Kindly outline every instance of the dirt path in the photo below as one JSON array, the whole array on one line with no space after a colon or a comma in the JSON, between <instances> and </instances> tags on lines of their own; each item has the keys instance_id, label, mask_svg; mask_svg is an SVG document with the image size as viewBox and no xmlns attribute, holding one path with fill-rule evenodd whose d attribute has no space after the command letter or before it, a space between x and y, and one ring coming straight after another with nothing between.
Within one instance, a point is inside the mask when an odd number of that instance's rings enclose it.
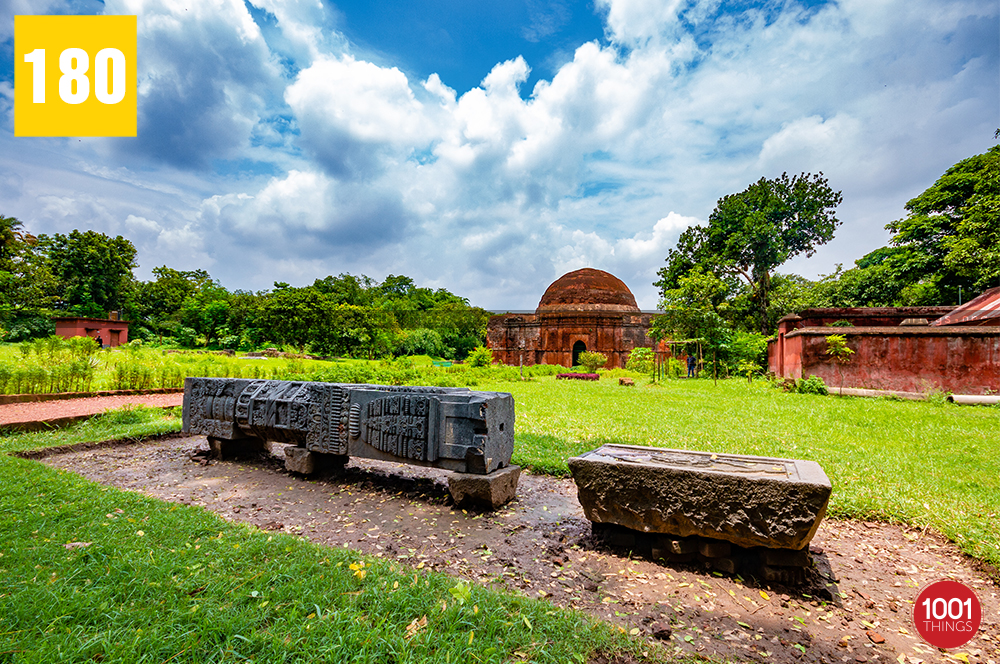
<instances>
[{"instance_id":1,"label":"dirt path","mask_svg":"<svg viewBox=\"0 0 1000 664\"><path fill-rule=\"evenodd\" d=\"M596 545L583 516L572 481L528 474L522 476L517 500L496 513L477 513L452 507L441 471L353 459L342 475L313 481L288 474L275 456L251 462L207 462L194 454L207 448L205 437L174 437L126 447L112 447L48 457L45 462L102 483L177 502L202 506L230 520L302 536L325 545L350 547L368 553L510 589L584 611L680 651L758 662L957 662L920 641L911 620L912 602L922 585L943 577L957 578L975 588L983 604L983 627L974 640L961 650L972 664L1000 664L1000 589L952 544L932 533L884 524L825 520L812 544L815 562L810 593L718 576L689 565L665 566ZM824 587L835 598L831 604L816 601Z\"/></svg>"},{"instance_id":2,"label":"dirt path","mask_svg":"<svg viewBox=\"0 0 1000 664\"><path fill-rule=\"evenodd\" d=\"M168 394L123 395L61 400L16 403L0 405L0 427L36 422L45 422L62 421L66 418L70 418L100 414L106 410L120 408L127 404L145 405L155 407L180 406L183 401L183 393L172 393Z\"/></svg>"}]
</instances>

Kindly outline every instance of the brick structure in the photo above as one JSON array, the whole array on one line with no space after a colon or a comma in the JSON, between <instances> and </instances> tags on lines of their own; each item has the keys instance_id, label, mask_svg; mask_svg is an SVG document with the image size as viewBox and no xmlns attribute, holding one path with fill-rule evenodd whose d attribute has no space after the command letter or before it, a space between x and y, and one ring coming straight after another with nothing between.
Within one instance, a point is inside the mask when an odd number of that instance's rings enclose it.
<instances>
[{"instance_id":1,"label":"brick structure","mask_svg":"<svg viewBox=\"0 0 1000 664\"><path fill-rule=\"evenodd\" d=\"M637 347L654 347L654 342L648 335L651 314L640 311L630 290L619 278L601 270L584 268L562 276L546 289L535 313L511 313L491 317L487 329L487 344L497 361L511 365L555 364L569 367L577 365L579 353L586 351L599 352L608 356L607 368L624 367L630 352Z\"/></svg>"},{"instance_id":2,"label":"brick structure","mask_svg":"<svg viewBox=\"0 0 1000 664\"><path fill-rule=\"evenodd\" d=\"M62 317L53 319L56 326L56 335L65 338L80 336L100 337L104 346L111 347L122 345L128 343L128 323L115 318L103 319L76 317Z\"/></svg>"},{"instance_id":3,"label":"brick structure","mask_svg":"<svg viewBox=\"0 0 1000 664\"><path fill-rule=\"evenodd\" d=\"M779 320L777 336L769 341L768 350L769 369L777 376L796 379L817 375L829 386L924 393L938 391L980 396L1000 389L1000 319L978 316L973 324L968 322L969 316L957 317L959 310L952 307L905 307L893 308L809 309ZM850 348L855 351L847 363L838 366L826 352L826 337L832 334L844 335ZM854 327L829 327L833 322L850 321ZM978 298L959 309L973 305L981 308Z\"/></svg>"}]
</instances>

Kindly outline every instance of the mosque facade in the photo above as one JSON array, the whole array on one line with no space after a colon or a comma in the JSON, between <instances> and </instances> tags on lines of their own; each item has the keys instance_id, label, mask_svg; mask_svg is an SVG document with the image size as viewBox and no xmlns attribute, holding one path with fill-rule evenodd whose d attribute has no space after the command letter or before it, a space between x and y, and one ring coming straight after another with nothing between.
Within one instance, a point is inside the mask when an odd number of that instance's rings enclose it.
<instances>
[{"instance_id":1,"label":"mosque facade","mask_svg":"<svg viewBox=\"0 0 1000 664\"><path fill-rule=\"evenodd\" d=\"M633 295L625 283L610 273L592 268L585 268L565 274L550 285L543 294L535 313L509 313L491 317L487 329L487 345L493 352L494 360L510 365L554 364L569 367L578 365L579 354L585 351L602 353L609 358L605 368L623 368L632 350L638 347L654 347L654 341L648 336L651 314L640 311Z\"/></svg>"}]
</instances>

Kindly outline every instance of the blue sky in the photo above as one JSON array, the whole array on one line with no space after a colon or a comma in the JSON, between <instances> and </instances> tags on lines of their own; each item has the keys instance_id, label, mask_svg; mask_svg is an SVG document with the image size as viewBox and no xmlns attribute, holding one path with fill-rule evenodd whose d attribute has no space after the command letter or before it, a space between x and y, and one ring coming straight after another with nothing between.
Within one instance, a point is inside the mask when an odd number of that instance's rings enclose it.
<instances>
[{"instance_id":1,"label":"blue sky","mask_svg":"<svg viewBox=\"0 0 1000 664\"><path fill-rule=\"evenodd\" d=\"M837 238L810 258L794 259L783 270L814 277L886 243L885 223L904 215L903 205L957 161L990 148L1000 122L1000 21L996 0L869 0L754 2L707 0L514 1L505 3L289 0L0 0L0 213L19 217L34 234L82 228L127 236L138 246L141 279L157 266L206 269L229 288L262 289L279 280L302 286L328 274L409 275L423 286L447 288L487 308L532 309L548 284L566 271L589 266L611 271L629 284L643 309L656 307L655 273L685 227L706 221L717 200L764 176L822 171L843 195ZM134 14L138 16L139 135L135 138L15 138L13 134L13 16L27 14Z\"/></svg>"}]
</instances>

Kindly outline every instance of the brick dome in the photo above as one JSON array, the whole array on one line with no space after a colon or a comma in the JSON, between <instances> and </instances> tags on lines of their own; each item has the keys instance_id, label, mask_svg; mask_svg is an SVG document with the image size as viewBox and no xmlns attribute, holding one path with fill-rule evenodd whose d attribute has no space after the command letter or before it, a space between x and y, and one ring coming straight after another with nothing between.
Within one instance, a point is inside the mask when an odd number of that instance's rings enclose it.
<instances>
[{"instance_id":1,"label":"brick dome","mask_svg":"<svg viewBox=\"0 0 1000 664\"><path fill-rule=\"evenodd\" d=\"M634 297L623 281L608 272L591 268L584 268L563 275L547 288L541 299L537 310L538 314L562 312L640 312Z\"/></svg>"}]
</instances>

